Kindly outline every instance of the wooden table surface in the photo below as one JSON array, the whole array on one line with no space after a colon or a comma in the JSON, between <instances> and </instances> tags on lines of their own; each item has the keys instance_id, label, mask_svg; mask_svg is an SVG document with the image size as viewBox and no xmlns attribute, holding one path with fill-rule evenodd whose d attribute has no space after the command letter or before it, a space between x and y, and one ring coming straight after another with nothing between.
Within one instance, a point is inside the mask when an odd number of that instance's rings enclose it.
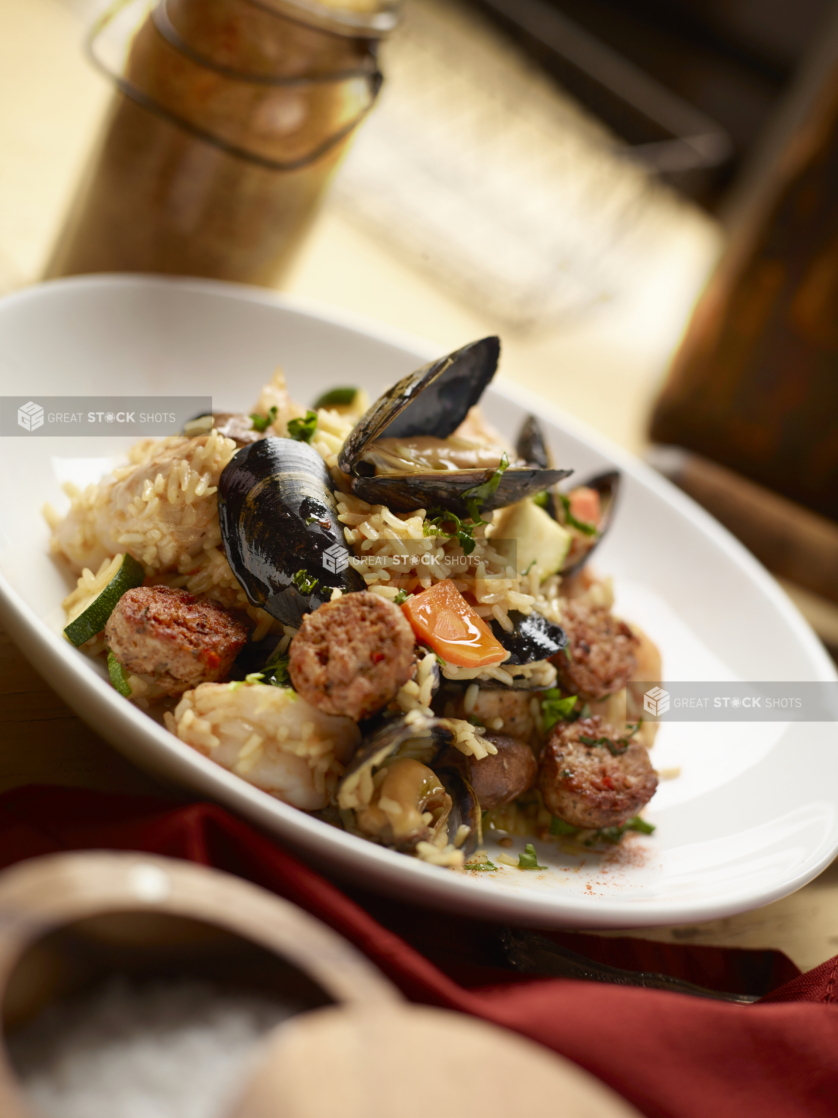
<instances>
[{"instance_id":1,"label":"wooden table surface","mask_svg":"<svg viewBox=\"0 0 838 1118\"><path fill-rule=\"evenodd\" d=\"M107 83L86 64L79 49L84 24L97 0L0 0L0 273L0 293L36 281L110 93ZM505 337L504 374L544 395L632 450L642 450L646 409L720 243L719 232L710 220L685 206L680 234L648 283L617 304L573 326L532 335ZM370 316L435 341L445 350L496 330L497 324L441 293L434 283L393 257L387 248L347 222L339 211L327 208L285 289ZM132 766L78 719L0 630L0 791L35 781L133 793L169 791ZM836 862L822 876L791 897L743 915L705 924L638 932L648 939L783 950L805 970L838 953L838 866Z\"/></svg>"}]
</instances>

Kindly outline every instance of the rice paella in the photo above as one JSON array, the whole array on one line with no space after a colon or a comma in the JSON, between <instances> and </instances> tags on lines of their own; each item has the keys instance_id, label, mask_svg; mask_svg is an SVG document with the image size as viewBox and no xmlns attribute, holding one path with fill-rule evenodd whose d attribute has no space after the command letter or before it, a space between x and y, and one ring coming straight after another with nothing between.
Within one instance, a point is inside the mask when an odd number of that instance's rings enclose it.
<instances>
[{"instance_id":1,"label":"rice paella","mask_svg":"<svg viewBox=\"0 0 838 1118\"><path fill-rule=\"evenodd\" d=\"M483 872L494 869L482 847L484 833L587 845L653 829L638 814L655 793L657 778L648 756L654 727L626 720L627 683L661 678L659 651L638 627L613 616L611 582L594 574L588 561L612 519L620 482L616 470L577 484L554 462L536 417L529 417L512 445L485 421L478 404L497 367L500 341L492 336L470 344L406 376L371 405L362 387L336 387L305 408L294 400L278 370L249 412L197 416L180 434L136 443L125 465L83 490L67 486L71 509L64 517L47 507L52 550L79 577L65 603L67 639L91 656L106 658L111 683L129 701L163 715L167 728L186 744L267 793L360 837L437 865ZM516 866L538 866L530 844Z\"/></svg>"}]
</instances>

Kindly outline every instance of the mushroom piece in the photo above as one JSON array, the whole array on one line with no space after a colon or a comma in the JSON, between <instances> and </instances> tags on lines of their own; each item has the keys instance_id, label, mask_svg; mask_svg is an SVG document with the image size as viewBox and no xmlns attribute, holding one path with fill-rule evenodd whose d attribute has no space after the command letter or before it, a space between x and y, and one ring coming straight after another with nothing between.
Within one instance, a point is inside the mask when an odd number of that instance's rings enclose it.
<instances>
[{"instance_id":1,"label":"mushroom piece","mask_svg":"<svg viewBox=\"0 0 838 1118\"><path fill-rule=\"evenodd\" d=\"M482 736L496 746L497 753L471 762L469 775L470 783L482 810L498 807L510 803L532 786L537 772L537 763L533 751L527 743L503 734L484 732Z\"/></svg>"}]
</instances>

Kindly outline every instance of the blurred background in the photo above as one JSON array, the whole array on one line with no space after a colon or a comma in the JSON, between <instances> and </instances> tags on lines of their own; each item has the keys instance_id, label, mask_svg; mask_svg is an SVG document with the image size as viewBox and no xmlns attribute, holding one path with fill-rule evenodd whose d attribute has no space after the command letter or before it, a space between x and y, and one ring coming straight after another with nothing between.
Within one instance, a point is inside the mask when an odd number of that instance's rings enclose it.
<instances>
[{"instance_id":1,"label":"blurred background","mask_svg":"<svg viewBox=\"0 0 838 1118\"><path fill-rule=\"evenodd\" d=\"M215 41L191 20L196 0L117 4L85 50L85 40L108 7L96 0L0 0L0 293L51 276L91 270L160 270L241 278L366 315L449 348L496 331L504 341L503 374L550 399L583 422L650 460L720 517L779 576L832 650L838 650L838 228L836 149L838 21L832 0L406 0L400 7L372 1L204 0L206 12L228 21ZM267 268L224 253L224 230L207 224L191 240L218 248L211 260L172 248L174 234L125 170L124 150L143 136L139 105L156 113L157 128L182 133L178 204L193 217L211 194L262 209L265 236L294 205L291 231ZM245 59L245 34L231 47L229 27L289 12L294 16L274 48L260 31ZM213 178L195 156L201 145L215 146L231 166L253 166L249 179ZM198 104L185 73L189 66L242 98ZM255 81L275 93L270 130L241 90ZM156 257L122 232L144 228L137 206L165 248ZM329 117L323 148L314 132ZM318 98L307 119L299 105ZM294 33L309 20L319 31ZM106 242L110 256L88 251Z\"/></svg>"}]
</instances>

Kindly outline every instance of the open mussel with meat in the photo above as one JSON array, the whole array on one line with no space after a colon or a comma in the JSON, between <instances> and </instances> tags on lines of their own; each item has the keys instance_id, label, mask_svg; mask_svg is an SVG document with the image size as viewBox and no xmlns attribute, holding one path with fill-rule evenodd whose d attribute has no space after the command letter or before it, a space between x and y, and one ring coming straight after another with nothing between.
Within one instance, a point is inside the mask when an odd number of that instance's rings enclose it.
<instances>
[{"instance_id":1,"label":"open mussel with meat","mask_svg":"<svg viewBox=\"0 0 838 1118\"><path fill-rule=\"evenodd\" d=\"M356 495L371 503L382 503L394 511L441 508L463 518L511 505L554 485L573 471L560 469L546 469L523 458L509 457L502 448L477 444L454 434L494 376L499 358L499 338L487 336L425 366L401 380L376 401L359 422L340 451L339 463Z\"/></svg>"},{"instance_id":2,"label":"open mussel with meat","mask_svg":"<svg viewBox=\"0 0 838 1118\"><path fill-rule=\"evenodd\" d=\"M621 477L619 470L610 470L599 474L564 492L554 485L546 488L536 499L552 519L564 528L568 535L567 552L559 571L563 577L569 577L581 570L609 528L615 508ZM552 467L552 457L541 427L536 417L531 415L524 421L516 442L516 454L546 469Z\"/></svg>"},{"instance_id":3,"label":"open mussel with meat","mask_svg":"<svg viewBox=\"0 0 838 1118\"><path fill-rule=\"evenodd\" d=\"M480 811L475 796L450 750L453 734L444 719L404 716L398 716L384 722L375 734L363 743L350 764L338 788L337 799L342 821L346 829L378 843L405 852L414 852L421 841L439 847L453 843L467 855L475 849L480 839Z\"/></svg>"},{"instance_id":4,"label":"open mussel with meat","mask_svg":"<svg viewBox=\"0 0 838 1118\"><path fill-rule=\"evenodd\" d=\"M334 588L345 592L365 589L363 577L349 564L353 555L346 542L331 489L331 478L322 458L309 444L291 439L271 437L255 442L239 450L221 473L218 488L218 508L222 542L230 567L253 605L259 606L285 624L298 626L304 614L330 600Z\"/></svg>"}]
</instances>

